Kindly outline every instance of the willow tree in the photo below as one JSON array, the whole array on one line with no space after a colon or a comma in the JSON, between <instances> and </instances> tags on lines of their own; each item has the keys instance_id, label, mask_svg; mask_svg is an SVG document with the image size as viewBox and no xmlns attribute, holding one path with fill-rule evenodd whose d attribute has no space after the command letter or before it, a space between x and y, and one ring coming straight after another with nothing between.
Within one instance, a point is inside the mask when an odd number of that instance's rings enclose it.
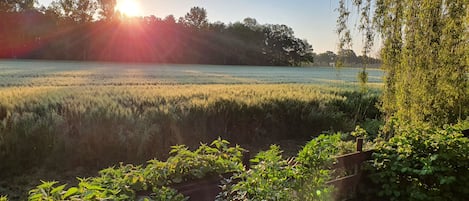
<instances>
[{"instance_id":1,"label":"willow tree","mask_svg":"<svg viewBox=\"0 0 469 201\"><path fill-rule=\"evenodd\" d=\"M350 41L347 35L347 28L343 28L350 12L346 5L350 5L350 8L357 8L361 17L360 29L365 35L365 51L372 45L373 33L377 34L383 42L381 48L382 67L385 71L384 89L381 108L386 115L386 120L393 119L412 124L417 123L423 123L438 126L455 122L459 119L467 118L469 113L468 89L469 51L469 0L343 0L339 0L339 10L338 31L341 43L346 43ZM339 48L345 45L340 43Z\"/></svg>"}]
</instances>

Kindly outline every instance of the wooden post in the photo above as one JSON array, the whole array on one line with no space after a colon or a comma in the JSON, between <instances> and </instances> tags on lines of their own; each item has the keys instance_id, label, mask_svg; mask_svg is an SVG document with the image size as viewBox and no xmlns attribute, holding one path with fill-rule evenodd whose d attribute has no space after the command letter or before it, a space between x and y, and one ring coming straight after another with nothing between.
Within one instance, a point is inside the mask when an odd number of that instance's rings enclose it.
<instances>
[{"instance_id":1,"label":"wooden post","mask_svg":"<svg viewBox=\"0 0 469 201\"><path fill-rule=\"evenodd\" d=\"M358 152L362 152L363 148L363 143L364 139L362 138L357 138L356 141L356 151Z\"/></svg>"}]
</instances>

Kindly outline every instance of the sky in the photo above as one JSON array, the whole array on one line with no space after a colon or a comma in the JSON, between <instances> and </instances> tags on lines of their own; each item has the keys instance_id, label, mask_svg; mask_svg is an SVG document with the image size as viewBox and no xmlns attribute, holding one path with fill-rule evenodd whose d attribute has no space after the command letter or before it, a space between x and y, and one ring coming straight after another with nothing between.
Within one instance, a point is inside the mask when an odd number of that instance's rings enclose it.
<instances>
[{"instance_id":1,"label":"sky","mask_svg":"<svg viewBox=\"0 0 469 201\"><path fill-rule=\"evenodd\" d=\"M205 8L210 22L220 21L226 23L241 21L247 17L255 18L260 24L285 24L293 29L296 37L307 40L313 46L314 52L321 53L329 50L337 53L338 36L335 32L336 28L336 21L338 13L335 10L338 4L338 0L133 0L137 1L140 6L144 16L154 15L157 17L163 18L172 13L176 19L186 14L192 7L196 6ZM361 34L354 28L358 18L352 16L350 20L350 26L353 38L353 48L357 55L361 54L362 40ZM38 0L39 5L43 5L48 6L52 0ZM118 2L123 0L117 0Z\"/></svg>"}]
</instances>

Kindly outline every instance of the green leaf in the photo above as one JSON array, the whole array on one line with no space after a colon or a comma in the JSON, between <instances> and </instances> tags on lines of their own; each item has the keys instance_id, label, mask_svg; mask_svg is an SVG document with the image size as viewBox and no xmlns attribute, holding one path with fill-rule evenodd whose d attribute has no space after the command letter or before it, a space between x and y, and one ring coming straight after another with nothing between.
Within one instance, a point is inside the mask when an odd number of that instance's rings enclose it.
<instances>
[{"instance_id":1,"label":"green leaf","mask_svg":"<svg viewBox=\"0 0 469 201\"><path fill-rule=\"evenodd\" d=\"M77 193L78 192L78 188L74 187L70 188L69 188L62 197L62 199L65 199Z\"/></svg>"},{"instance_id":2,"label":"green leaf","mask_svg":"<svg viewBox=\"0 0 469 201\"><path fill-rule=\"evenodd\" d=\"M37 187L41 189L48 189L50 188L57 183L59 182L52 181L54 182L50 182L40 181L43 183Z\"/></svg>"},{"instance_id":3,"label":"green leaf","mask_svg":"<svg viewBox=\"0 0 469 201\"><path fill-rule=\"evenodd\" d=\"M37 199L42 198L42 194L35 194L30 196L29 195L29 200L39 200Z\"/></svg>"},{"instance_id":4,"label":"green leaf","mask_svg":"<svg viewBox=\"0 0 469 201\"><path fill-rule=\"evenodd\" d=\"M64 188L65 188L66 184L59 186L55 188L49 193L54 194L58 192L60 193Z\"/></svg>"}]
</instances>

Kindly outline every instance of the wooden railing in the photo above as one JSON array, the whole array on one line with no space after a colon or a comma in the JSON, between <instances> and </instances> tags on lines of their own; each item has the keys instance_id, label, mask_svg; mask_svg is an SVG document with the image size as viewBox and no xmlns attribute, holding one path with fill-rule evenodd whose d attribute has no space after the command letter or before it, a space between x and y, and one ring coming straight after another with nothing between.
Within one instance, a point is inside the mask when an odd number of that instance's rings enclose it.
<instances>
[{"instance_id":1,"label":"wooden railing","mask_svg":"<svg viewBox=\"0 0 469 201\"><path fill-rule=\"evenodd\" d=\"M363 176L362 166L364 162L370 159L373 152L373 150L363 151L363 139L359 138L357 140L357 147L355 153L348 154L337 157L337 163L333 165L332 169L337 173L342 173L346 175L327 182L327 184L332 185L336 188L335 195L334 193L335 200L343 200L352 197L357 193L357 189L359 185L363 180Z\"/></svg>"}]
</instances>

